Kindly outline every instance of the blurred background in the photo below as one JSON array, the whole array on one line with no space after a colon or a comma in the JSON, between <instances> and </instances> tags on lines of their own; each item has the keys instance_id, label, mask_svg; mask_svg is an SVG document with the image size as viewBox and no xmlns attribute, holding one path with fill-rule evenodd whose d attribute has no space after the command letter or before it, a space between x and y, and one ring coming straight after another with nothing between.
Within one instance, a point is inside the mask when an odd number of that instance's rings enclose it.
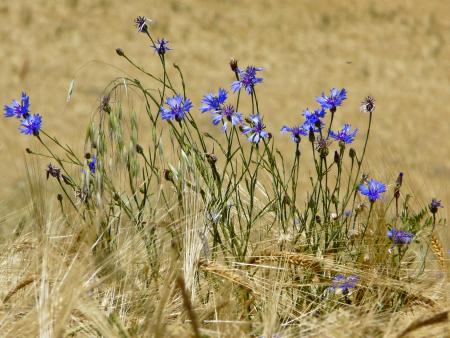
<instances>
[{"instance_id":1,"label":"blurred background","mask_svg":"<svg viewBox=\"0 0 450 338\"><path fill-rule=\"evenodd\" d=\"M316 107L314 97L333 87L348 89L348 99L336 115L337 126L347 121L361 130L360 139L354 147L361 149L368 117L359 112L360 101L369 94L377 99L372 136L369 142L367 169L374 177L394 182L399 170L405 173L405 183L409 185L420 203L427 203L433 196L443 200L447 213L449 208L450 152L449 148L450 92L450 2L437 0L421 1L386 0L368 1L294 0L216 0L212 1L142 0L124 1L116 0L0 0L1 77L0 82L0 103L8 104L24 90L30 95L31 111L42 113L44 120L44 128L82 154L85 131L91 115L97 108L104 88L114 77L134 73L124 60L116 55L115 48L120 47L139 64L150 68L158 62L145 35L137 33L133 23L135 16L142 15L154 20L150 28L154 37L166 37L173 49L168 56L169 62L176 62L183 68L189 95L194 102L196 115L202 95L221 86L227 88L233 79L228 63L231 56L237 58L241 67L250 64L264 68L264 83L256 88L267 127L274 132L279 147L286 153L294 150L289 138L277 134L283 124L300 123L302 109ZM22 203L27 191L25 168L25 147L37 148L36 139L18 134L16 119L2 119L0 125L0 201L2 208ZM198 113L199 123L210 129L210 117ZM75 84L71 101L67 103L67 93L72 79ZM42 161L42 174L47 163Z\"/></svg>"}]
</instances>

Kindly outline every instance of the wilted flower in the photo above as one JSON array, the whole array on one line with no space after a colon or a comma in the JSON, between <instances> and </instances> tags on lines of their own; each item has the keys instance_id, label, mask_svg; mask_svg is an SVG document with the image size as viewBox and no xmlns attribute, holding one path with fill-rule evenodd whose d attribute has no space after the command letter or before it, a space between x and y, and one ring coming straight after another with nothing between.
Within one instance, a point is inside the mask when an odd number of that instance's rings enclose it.
<instances>
[{"instance_id":1,"label":"wilted flower","mask_svg":"<svg viewBox=\"0 0 450 338\"><path fill-rule=\"evenodd\" d=\"M148 25L147 25L150 20L143 16L138 16L135 20L135 25L139 32L145 33L148 32Z\"/></svg>"},{"instance_id":2,"label":"wilted flower","mask_svg":"<svg viewBox=\"0 0 450 338\"><path fill-rule=\"evenodd\" d=\"M438 212L438 208L442 208L443 207L441 201L434 198L433 198L430 204L429 205L429 209L432 214L436 214Z\"/></svg>"},{"instance_id":3,"label":"wilted flower","mask_svg":"<svg viewBox=\"0 0 450 338\"><path fill-rule=\"evenodd\" d=\"M270 137L270 134L266 131L264 130L266 126L263 123L261 116L257 114L258 115L250 115L250 124L248 125L244 125L242 126L242 130L243 134L248 135L250 134L249 138L248 136L248 141L258 144L261 139L268 138Z\"/></svg>"},{"instance_id":4,"label":"wilted flower","mask_svg":"<svg viewBox=\"0 0 450 338\"><path fill-rule=\"evenodd\" d=\"M21 121L21 128L19 128L19 129L22 134L29 135L33 135L37 136L38 135L42 125L42 117L38 114L32 114L34 115L29 115Z\"/></svg>"},{"instance_id":5,"label":"wilted flower","mask_svg":"<svg viewBox=\"0 0 450 338\"><path fill-rule=\"evenodd\" d=\"M304 129L302 125L298 126L291 127L287 126L283 126L281 129L281 131L284 135L284 133L291 133L291 138L293 142L298 143L300 142L301 138L301 136L305 136L308 135L308 131Z\"/></svg>"},{"instance_id":6,"label":"wilted flower","mask_svg":"<svg viewBox=\"0 0 450 338\"><path fill-rule=\"evenodd\" d=\"M359 279L358 277L353 275L346 277L341 274L339 274L334 277L332 281L332 285L329 289L333 291L341 290L344 294L348 293L349 290L355 287Z\"/></svg>"},{"instance_id":7,"label":"wilted flower","mask_svg":"<svg viewBox=\"0 0 450 338\"><path fill-rule=\"evenodd\" d=\"M329 151L329 146L332 142L331 140L320 137L314 142L315 146L315 149L319 152L322 157L326 157L328 155Z\"/></svg>"},{"instance_id":8,"label":"wilted flower","mask_svg":"<svg viewBox=\"0 0 450 338\"><path fill-rule=\"evenodd\" d=\"M21 102L20 103L16 100L14 99L10 105L5 105L4 108L4 116L6 117L27 118L29 115L29 109L30 105L29 100L29 96L27 96L25 92L22 92L21 98Z\"/></svg>"},{"instance_id":9,"label":"wilted flower","mask_svg":"<svg viewBox=\"0 0 450 338\"><path fill-rule=\"evenodd\" d=\"M368 96L361 102L360 111L365 113L369 112L372 113L375 109L375 100L372 96Z\"/></svg>"},{"instance_id":10,"label":"wilted flower","mask_svg":"<svg viewBox=\"0 0 450 338\"><path fill-rule=\"evenodd\" d=\"M161 39L157 39L155 43L151 46L159 55L163 55L170 50L172 49L167 46L168 42L167 40L163 38Z\"/></svg>"},{"instance_id":11,"label":"wilted flower","mask_svg":"<svg viewBox=\"0 0 450 338\"><path fill-rule=\"evenodd\" d=\"M261 71L264 69L252 66L248 66L244 71L238 69L237 72L239 79L238 81L234 81L231 86L231 89L235 92L239 90L243 87L245 87L244 88L248 94L252 94L253 89L256 84L261 82L264 80L261 78L256 77L256 73L257 71Z\"/></svg>"},{"instance_id":12,"label":"wilted flower","mask_svg":"<svg viewBox=\"0 0 450 338\"><path fill-rule=\"evenodd\" d=\"M367 185L361 184L359 188L360 193L368 197L370 202L372 203L377 200L381 198L381 194L385 192L386 188L385 184L384 184L373 179L370 179L367 183Z\"/></svg>"},{"instance_id":13,"label":"wilted flower","mask_svg":"<svg viewBox=\"0 0 450 338\"><path fill-rule=\"evenodd\" d=\"M231 122L233 126L241 124L243 121L243 117L241 113L235 111L233 106L229 105L228 105L223 108L217 110L212 113L212 122L214 125L218 125L221 121L223 123L222 130L224 132L227 130L228 122Z\"/></svg>"},{"instance_id":14,"label":"wilted flower","mask_svg":"<svg viewBox=\"0 0 450 338\"><path fill-rule=\"evenodd\" d=\"M57 178L59 181L60 177L60 172L61 170L55 166L54 166L50 163L47 168L46 171L46 177L48 180L49 176L51 176Z\"/></svg>"},{"instance_id":15,"label":"wilted flower","mask_svg":"<svg viewBox=\"0 0 450 338\"><path fill-rule=\"evenodd\" d=\"M394 244L409 244L412 240L415 234L401 230L398 230L394 228L390 229L387 233L388 238L394 242Z\"/></svg>"},{"instance_id":16,"label":"wilted flower","mask_svg":"<svg viewBox=\"0 0 450 338\"><path fill-rule=\"evenodd\" d=\"M192 103L190 99L186 98L185 100L181 95L177 95L166 99L166 104L170 107L168 108L161 107L160 111L163 120L171 120L175 119L178 122L182 120L192 107Z\"/></svg>"},{"instance_id":17,"label":"wilted flower","mask_svg":"<svg viewBox=\"0 0 450 338\"><path fill-rule=\"evenodd\" d=\"M352 131L351 130L351 126L348 124L344 124L341 130L337 131L338 132L330 131L330 137L338 141L341 141L347 144L352 143L358 131L358 129L357 128Z\"/></svg>"},{"instance_id":18,"label":"wilted flower","mask_svg":"<svg viewBox=\"0 0 450 338\"><path fill-rule=\"evenodd\" d=\"M214 112L221 109L221 104L222 106L225 102L227 98L227 92L225 89L219 88L217 96L216 94L210 93L205 95L202 100L203 106L199 109L202 113L210 111Z\"/></svg>"},{"instance_id":19,"label":"wilted flower","mask_svg":"<svg viewBox=\"0 0 450 338\"><path fill-rule=\"evenodd\" d=\"M94 155L90 161L89 160L88 165L90 172L90 173L94 174L96 170L96 166L97 160L96 156Z\"/></svg>"},{"instance_id":20,"label":"wilted flower","mask_svg":"<svg viewBox=\"0 0 450 338\"><path fill-rule=\"evenodd\" d=\"M332 88L330 91L330 96L326 96L323 92L321 96L316 97L316 101L321 105L323 109L330 109L331 112L334 112L336 109L336 107L341 105L343 101L347 98L347 94L345 89L340 89Z\"/></svg>"}]
</instances>

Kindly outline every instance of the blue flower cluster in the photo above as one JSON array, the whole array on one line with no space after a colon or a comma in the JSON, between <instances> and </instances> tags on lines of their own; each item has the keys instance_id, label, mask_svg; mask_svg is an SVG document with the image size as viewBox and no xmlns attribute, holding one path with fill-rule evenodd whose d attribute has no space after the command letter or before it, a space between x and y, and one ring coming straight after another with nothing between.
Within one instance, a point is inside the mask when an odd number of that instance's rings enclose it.
<instances>
[{"instance_id":1,"label":"blue flower cluster","mask_svg":"<svg viewBox=\"0 0 450 338\"><path fill-rule=\"evenodd\" d=\"M389 239L393 241L394 244L409 244L412 240L414 238L414 234L403 230L398 230L394 228L393 228L387 232L387 235Z\"/></svg>"},{"instance_id":2,"label":"blue flower cluster","mask_svg":"<svg viewBox=\"0 0 450 338\"><path fill-rule=\"evenodd\" d=\"M203 105L200 109L201 113L210 112L212 116L212 123L216 126L222 123L222 131L225 132L228 126L228 121L234 126L240 125L243 121L243 117L241 113L235 111L234 107L231 105L225 105L225 101L228 99L228 94L226 90L222 88L219 88L217 95L210 93L205 95L202 100Z\"/></svg>"},{"instance_id":3,"label":"blue flower cluster","mask_svg":"<svg viewBox=\"0 0 450 338\"><path fill-rule=\"evenodd\" d=\"M244 70L237 69L236 74L238 75L239 79L231 84L231 89L235 92L239 91L243 87L250 96L252 94L255 85L263 81L263 79L256 76L256 71L261 71L264 69L252 66L249 66Z\"/></svg>"},{"instance_id":4,"label":"blue flower cluster","mask_svg":"<svg viewBox=\"0 0 450 338\"><path fill-rule=\"evenodd\" d=\"M29 96L24 92L22 92L20 103L14 99L10 105L4 105L4 116L8 118L13 117L21 120L19 131L23 134L28 135L38 135L42 125L42 118L40 114L30 114L30 107Z\"/></svg>"},{"instance_id":5,"label":"blue flower cluster","mask_svg":"<svg viewBox=\"0 0 450 338\"><path fill-rule=\"evenodd\" d=\"M180 122L184 119L185 115L189 113L189 112L192 107L192 101L188 98L184 98L180 95L176 95L166 99L166 104L168 107L166 108L162 106L160 109L161 116L163 120L175 120Z\"/></svg>"},{"instance_id":6,"label":"blue flower cluster","mask_svg":"<svg viewBox=\"0 0 450 338\"><path fill-rule=\"evenodd\" d=\"M320 134L325 124L323 121L326 115L326 110L328 109L333 112L336 112L336 107L341 105L346 98L346 89L340 89L332 88L329 97L322 93L322 96L318 96L316 100L320 105L319 109L311 110L308 108L303 111L304 122L299 125L291 127L284 125L281 129L281 133L290 133L292 141L299 143L301 139L301 136L306 136L311 132ZM338 141L341 141L348 144L352 142L356 136L357 132L357 128L351 131L351 126L348 124L344 124L343 128L337 132L331 131L329 137Z\"/></svg>"},{"instance_id":7,"label":"blue flower cluster","mask_svg":"<svg viewBox=\"0 0 450 338\"><path fill-rule=\"evenodd\" d=\"M155 51L157 53L160 55L165 55L168 51L173 50L167 46L169 41L163 38L161 39L157 39L155 43L151 46Z\"/></svg>"}]
</instances>

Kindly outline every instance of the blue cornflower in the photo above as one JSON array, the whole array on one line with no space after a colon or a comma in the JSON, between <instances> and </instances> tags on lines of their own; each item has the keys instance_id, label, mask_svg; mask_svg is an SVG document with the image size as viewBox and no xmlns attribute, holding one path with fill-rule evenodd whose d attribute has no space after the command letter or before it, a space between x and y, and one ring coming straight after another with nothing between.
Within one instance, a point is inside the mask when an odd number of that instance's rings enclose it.
<instances>
[{"instance_id":1,"label":"blue cornflower","mask_svg":"<svg viewBox=\"0 0 450 338\"><path fill-rule=\"evenodd\" d=\"M188 98L183 99L182 95L177 95L166 99L166 104L170 107L168 108L161 107L160 109L161 115L163 120L171 120L175 119L177 121L181 121L184 117L189 111L192 107L192 101Z\"/></svg>"},{"instance_id":2,"label":"blue cornflower","mask_svg":"<svg viewBox=\"0 0 450 338\"><path fill-rule=\"evenodd\" d=\"M217 96L212 93L207 94L203 97L202 101L203 105L200 109L202 113L210 111L214 112L221 109L221 105L223 105L227 98L227 92L225 89L219 88Z\"/></svg>"},{"instance_id":3,"label":"blue cornflower","mask_svg":"<svg viewBox=\"0 0 450 338\"><path fill-rule=\"evenodd\" d=\"M242 70L237 70L237 74L239 75L239 79L238 81L234 81L231 86L231 89L235 92L239 90L243 87L245 87L244 88L248 94L252 94L253 89L256 84L262 82L264 78L260 78L256 77L256 73L257 71L261 71L264 69L252 66L248 66L244 71Z\"/></svg>"},{"instance_id":4,"label":"blue cornflower","mask_svg":"<svg viewBox=\"0 0 450 338\"><path fill-rule=\"evenodd\" d=\"M270 134L266 131L264 130L266 126L263 123L261 116L258 114L254 115L250 115L250 124L248 125L243 125L242 128L242 133L246 135L250 134L249 138L248 136L248 141L258 144L260 140L266 138L270 138Z\"/></svg>"},{"instance_id":5,"label":"blue cornflower","mask_svg":"<svg viewBox=\"0 0 450 338\"><path fill-rule=\"evenodd\" d=\"M24 92L23 91L21 96L21 100L20 104L17 100L14 99L10 105L5 105L4 108L4 116L7 117L25 118L28 117L29 113L29 109L30 105L29 100L29 96Z\"/></svg>"},{"instance_id":6,"label":"blue cornflower","mask_svg":"<svg viewBox=\"0 0 450 338\"><path fill-rule=\"evenodd\" d=\"M387 234L388 238L394 242L394 244L409 244L412 240L414 236L414 234L409 232L393 228L387 232Z\"/></svg>"},{"instance_id":7,"label":"blue cornflower","mask_svg":"<svg viewBox=\"0 0 450 338\"><path fill-rule=\"evenodd\" d=\"M348 124L344 124L342 129L336 132L330 131L330 137L338 141L341 141L347 144L352 143L358 131L357 127L353 132L349 131L351 130L351 126Z\"/></svg>"},{"instance_id":8,"label":"blue cornflower","mask_svg":"<svg viewBox=\"0 0 450 338\"><path fill-rule=\"evenodd\" d=\"M359 188L360 193L368 197L370 202L375 202L376 200L381 198L381 194L385 192L386 188L385 184L384 184L373 179L372 179L367 182L367 185L361 184Z\"/></svg>"},{"instance_id":9,"label":"blue cornflower","mask_svg":"<svg viewBox=\"0 0 450 338\"><path fill-rule=\"evenodd\" d=\"M228 105L223 108L216 110L212 113L212 122L214 125L218 125L221 121L223 123L222 130L224 133L227 129L228 122L231 122L233 126L241 124L243 121L243 117L241 113L235 111L233 106L229 105Z\"/></svg>"},{"instance_id":10,"label":"blue cornflower","mask_svg":"<svg viewBox=\"0 0 450 338\"><path fill-rule=\"evenodd\" d=\"M309 131L304 128L302 124L298 126L291 127L287 126L283 126L281 129L281 131L284 135L284 133L291 133L291 138L293 142L298 143L300 142L301 138L301 136L305 136L308 135Z\"/></svg>"},{"instance_id":11,"label":"blue cornflower","mask_svg":"<svg viewBox=\"0 0 450 338\"><path fill-rule=\"evenodd\" d=\"M97 159L95 155L93 155L92 159L88 162L88 166L90 171L90 173L94 174L96 170L96 167Z\"/></svg>"},{"instance_id":12,"label":"blue cornflower","mask_svg":"<svg viewBox=\"0 0 450 338\"><path fill-rule=\"evenodd\" d=\"M32 114L34 115L29 115L21 121L21 128L19 128L19 129L22 134L29 135L33 135L37 136L38 135L41 128L42 122L42 117L38 114Z\"/></svg>"},{"instance_id":13,"label":"blue cornflower","mask_svg":"<svg viewBox=\"0 0 450 338\"><path fill-rule=\"evenodd\" d=\"M344 294L348 293L349 290L355 287L359 279L358 276L351 275L351 276L346 277L342 274L338 274L333 278L332 282L332 286L330 286L330 290L334 291L341 290Z\"/></svg>"},{"instance_id":14,"label":"blue cornflower","mask_svg":"<svg viewBox=\"0 0 450 338\"><path fill-rule=\"evenodd\" d=\"M336 111L336 107L341 105L343 100L347 99L347 94L345 89L340 89L332 88L330 91L330 96L326 96L323 92L321 96L316 97L316 101L321 105L323 109L330 109L330 111L334 112Z\"/></svg>"},{"instance_id":15,"label":"blue cornflower","mask_svg":"<svg viewBox=\"0 0 450 338\"><path fill-rule=\"evenodd\" d=\"M155 43L151 46L159 55L163 55L170 50L173 50L167 46L169 41L165 40L167 39L161 38L163 39L157 39Z\"/></svg>"},{"instance_id":16,"label":"blue cornflower","mask_svg":"<svg viewBox=\"0 0 450 338\"><path fill-rule=\"evenodd\" d=\"M145 33L148 31L148 27L147 23L152 20L149 20L143 16L138 16L135 20L135 25L138 31L138 32Z\"/></svg>"},{"instance_id":17,"label":"blue cornflower","mask_svg":"<svg viewBox=\"0 0 450 338\"><path fill-rule=\"evenodd\" d=\"M433 198L430 204L429 205L429 209L432 214L436 214L438 212L438 208L442 208L443 207L441 201L434 198Z\"/></svg>"},{"instance_id":18,"label":"blue cornflower","mask_svg":"<svg viewBox=\"0 0 450 338\"><path fill-rule=\"evenodd\" d=\"M326 113L324 109L317 109L311 112L308 108L304 110L303 115L305 118L305 120L302 126L302 129L306 130L307 134L312 128L313 132L320 132L324 125L323 120L321 119L325 117Z\"/></svg>"}]
</instances>

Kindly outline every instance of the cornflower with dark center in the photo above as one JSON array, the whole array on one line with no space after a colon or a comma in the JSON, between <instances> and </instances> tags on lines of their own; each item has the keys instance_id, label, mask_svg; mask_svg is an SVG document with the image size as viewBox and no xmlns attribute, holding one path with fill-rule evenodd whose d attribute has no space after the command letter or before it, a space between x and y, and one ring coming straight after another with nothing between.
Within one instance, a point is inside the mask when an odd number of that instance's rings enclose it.
<instances>
[{"instance_id":1,"label":"cornflower with dark center","mask_svg":"<svg viewBox=\"0 0 450 338\"><path fill-rule=\"evenodd\" d=\"M248 66L245 70L238 70L235 72L239 75L239 80L232 82L231 89L235 92L239 90L243 87L247 93L251 95L253 91L255 85L263 81L263 79L256 76L256 71L261 71L264 69L252 66Z\"/></svg>"},{"instance_id":2,"label":"cornflower with dark center","mask_svg":"<svg viewBox=\"0 0 450 338\"><path fill-rule=\"evenodd\" d=\"M261 139L270 138L270 134L266 131L264 130L266 126L263 123L261 116L258 114L254 115L250 115L249 122L251 122L247 125L243 125L242 128L242 133L247 136L250 135L247 140L253 143L258 144Z\"/></svg>"},{"instance_id":3,"label":"cornflower with dark center","mask_svg":"<svg viewBox=\"0 0 450 338\"><path fill-rule=\"evenodd\" d=\"M160 110L161 116L163 120L172 120L174 119L179 122L183 120L185 116L190 110L192 107L192 101L188 98L183 99L182 95L175 95L175 96L167 98L166 103L169 107L167 108L161 107Z\"/></svg>"},{"instance_id":4,"label":"cornflower with dark center","mask_svg":"<svg viewBox=\"0 0 450 338\"><path fill-rule=\"evenodd\" d=\"M21 128L19 128L19 130L22 134L38 136L42 125L42 117L38 114L32 114L34 115L29 115L21 121Z\"/></svg>"},{"instance_id":5,"label":"cornflower with dark center","mask_svg":"<svg viewBox=\"0 0 450 338\"><path fill-rule=\"evenodd\" d=\"M284 134L286 133L290 133L292 141L296 143L299 143L301 139L301 136L307 136L308 134L308 130L305 129L302 125L291 127L285 125L281 128L281 132Z\"/></svg>"},{"instance_id":6,"label":"cornflower with dark center","mask_svg":"<svg viewBox=\"0 0 450 338\"><path fill-rule=\"evenodd\" d=\"M326 114L325 110L321 109L317 109L313 111L310 111L307 107L302 114L305 118L305 120L301 127L304 130L308 132L312 129L314 133L315 132L320 132L324 125L322 118L324 118Z\"/></svg>"},{"instance_id":7,"label":"cornflower with dark center","mask_svg":"<svg viewBox=\"0 0 450 338\"><path fill-rule=\"evenodd\" d=\"M161 39L158 38L154 44L150 46L160 55L165 55L165 53L171 50L173 50L167 46L169 41L163 38Z\"/></svg>"},{"instance_id":8,"label":"cornflower with dark center","mask_svg":"<svg viewBox=\"0 0 450 338\"><path fill-rule=\"evenodd\" d=\"M348 124L344 124L341 130L337 131L338 132L330 131L330 137L338 141L341 141L347 144L348 144L352 143L358 131L358 129L357 128L352 131L351 130L351 126Z\"/></svg>"},{"instance_id":9,"label":"cornflower with dark center","mask_svg":"<svg viewBox=\"0 0 450 338\"><path fill-rule=\"evenodd\" d=\"M202 113L211 111L214 112L221 109L221 104L222 106L225 102L227 98L227 92L225 89L219 88L217 95L213 94L214 93L209 93L203 96L202 100L203 106L199 109Z\"/></svg>"},{"instance_id":10,"label":"cornflower with dark center","mask_svg":"<svg viewBox=\"0 0 450 338\"><path fill-rule=\"evenodd\" d=\"M385 192L386 188L385 184L382 183L374 179L370 179L366 184L367 185L361 184L359 187L359 192L364 195L368 197L369 201L372 203L381 198L381 194Z\"/></svg>"},{"instance_id":11,"label":"cornflower with dark center","mask_svg":"<svg viewBox=\"0 0 450 338\"><path fill-rule=\"evenodd\" d=\"M372 113L375 109L375 99L371 96L367 96L361 103L360 110L361 112L366 113Z\"/></svg>"},{"instance_id":12,"label":"cornflower with dark center","mask_svg":"<svg viewBox=\"0 0 450 338\"><path fill-rule=\"evenodd\" d=\"M143 33L147 33L148 31L148 24L147 24L149 21L146 17L142 16L138 16L135 20L135 25L138 31L139 32Z\"/></svg>"},{"instance_id":13,"label":"cornflower with dark center","mask_svg":"<svg viewBox=\"0 0 450 338\"><path fill-rule=\"evenodd\" d=\"M430 204L429 205L429 209L432 214L436 214L438 212L438 208L443 208L441 201L434 198L433 198Z\"/></svg>"},{"instance_id":14,"label":"cornflower with dark center","mask_svg":"<svg viewBox=\"0 0 450 338\"><path fill-rule=\"evenodd\" d=\"M321 96L316 97L316 101L321 105L323 109L328 109L332 112L335 112L337 107L341 105L343 101L347 98L347 94L345 89L343 87L342 89L332 88L330 91L330 95L326 96L323 92Z\"/></svg>"},{"instance_id":15,"label":"cornflower with dark center","mask_svg":"<svg viewBox=\"0 0 450 338\"><path fill-rule=\"evenodd\" d=\"M29 109L30 105L29 100L29 96L24 92L23 91L21 96L21 100L20 104L17 100L14 99L10 105L5 105L4 108L4 116L6 117L27 118L29 115Z\"/></svg>"},{"instance_id":16,"label":"cornflower with dark center","mask_svg":"<svg viewBox=\"0 0 450 338\"><path fill-rule=\"evenodd\" d=\"M334 277L332 281L332 285L329 289L332 291L336 291L341 290L344 294L348 293L350 289L355 288L357 283L359 279L358 276L351 275L351 276L346 277L341 274L339 274Z\"/></svg>"},{"instance_id":17,"label":"cornflower with dark center","mask_svg":"<svg viewBox=\"0 0 450 338\"><path fill-rule=\"evenodd\" d=\"M221 121L223 123L222 130L224 133L227 129L228 123L229 121L234 126L241 124L243 121L243 117L241 113L235 111L234 107L230 105L228 105L224 107L219 109L212 112L212 123L217 126Z\"/></svg>"}]
</instances>

